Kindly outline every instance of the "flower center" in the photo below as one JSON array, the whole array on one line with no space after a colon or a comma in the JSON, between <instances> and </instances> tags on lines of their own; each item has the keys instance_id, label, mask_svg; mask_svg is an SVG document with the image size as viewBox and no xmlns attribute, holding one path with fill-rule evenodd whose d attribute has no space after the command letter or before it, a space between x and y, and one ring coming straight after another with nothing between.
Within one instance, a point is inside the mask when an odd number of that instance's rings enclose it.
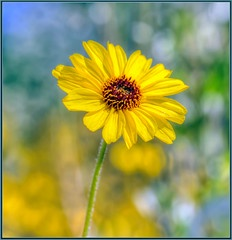
<instances>
[{"instance_id":1,"label":"flower center","mask_svg":"<svg viewBox=\"0 0 232 240\"><path fill-rule=\"evenodd\" d=\"M117 78L113 78L108 81L104 84L102 93L103 95L103 101L111 108L115 108L115 110L122 110L135 108L139 106L141 98L141 93L139 88L136 84L134 80L132 82L131 78L127 79L125 75L122 76Z\"/></svg>"}]
</instances>

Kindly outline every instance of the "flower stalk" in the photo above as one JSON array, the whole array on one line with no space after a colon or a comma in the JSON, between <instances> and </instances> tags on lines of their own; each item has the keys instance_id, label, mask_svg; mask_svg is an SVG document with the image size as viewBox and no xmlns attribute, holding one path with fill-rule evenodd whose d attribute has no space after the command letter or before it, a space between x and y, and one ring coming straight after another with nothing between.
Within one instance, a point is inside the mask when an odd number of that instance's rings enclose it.
<instances>
[{"instance_id":1,"label":"flower stalk","mask_svg":"<svg viewBox=\"0 0 232 240\"><path fill-rule=\"evenodd\" d=\"M93 176L89 194L87 209L86 215L83 232L82 237L87 237L89 232L90 228L91 221L94 208L94 204L95 202L98 185L100 177L101 170L103 165L103 163L105 156L107 147L107 143L102 139L101 143L100 143L98 155L96 164Z\"/></svg>"}]
</instances>

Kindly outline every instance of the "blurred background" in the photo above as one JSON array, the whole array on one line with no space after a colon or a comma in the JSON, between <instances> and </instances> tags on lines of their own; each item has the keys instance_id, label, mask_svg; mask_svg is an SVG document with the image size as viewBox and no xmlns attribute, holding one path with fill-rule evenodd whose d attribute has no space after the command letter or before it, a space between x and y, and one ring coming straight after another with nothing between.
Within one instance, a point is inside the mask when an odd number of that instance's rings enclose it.
<instances>
[{"instance_id":1,"label":"blurred background","mask_svg":"<svg viewBox=\"0 0 232 240\"><path fill-rule=\"evenodd\" d=\"M166 68L174 70L172 76L181 79L190 86L189 90L174 97L188 108L188 112L185 123L180 126L173 124L177 134L177 138L173 145L166 145L155 139L147 143L140 141L128 151L121 140L109 146L102 173L90 235L100 237L230 237L230 217L229 108L229 43L230 3L216 2L130 3L98 2L94 3L30 2L2 2L3 127L3 215L3 237L81 237L86 210L88 193L102 131L93 133L83 126L82 120L84 112L69 112L61 102L65 94L58 88L56 79L51 75L52 69L59 64L71 65L68 57L74 53L85 54L81 42L92 39L105 45L107 41L121 45L128 55L139 48L145 56L153 58L153 64L164 63Z\"/></svg>"}]
</instances>

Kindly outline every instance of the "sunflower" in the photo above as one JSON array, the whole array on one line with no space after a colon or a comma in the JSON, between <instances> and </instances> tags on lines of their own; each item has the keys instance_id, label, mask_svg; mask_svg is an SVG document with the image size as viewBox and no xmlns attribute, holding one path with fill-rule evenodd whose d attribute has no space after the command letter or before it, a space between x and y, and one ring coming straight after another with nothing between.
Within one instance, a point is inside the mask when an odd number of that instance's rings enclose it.
<instances>
[{"instance_id":1,"label":"sunflower","mask_svg":"<svg viewBox=\"0 0 232 240\"><path fill-rule=\"evenodd\" d=\"M89 59L78 53L69 56L73 66L58 65L52 72L53 76L58 79L58 86L68 95L63 98L63 102L67 109L71 111L83 111L87 112L83 119L84 124L89 130L94 131L103 128L102 132L102 136L106 143L109 144L118 140L122 135L128 149L137 142L138 135L145 141L149 141L155 137L168 144L172 144L176 137L175 132L169 121L179 124L184 122L187 111L185 107L175 100L167 97L179 93L189 88L179 79L170 78L172 71L166 69L162 63L151 67L152 59L148 59L138 50L132 53L128 58L122 47L108 42L107 48L94 41L90 40L82 44L89 57Z\"/></svg>"}]
</instances>

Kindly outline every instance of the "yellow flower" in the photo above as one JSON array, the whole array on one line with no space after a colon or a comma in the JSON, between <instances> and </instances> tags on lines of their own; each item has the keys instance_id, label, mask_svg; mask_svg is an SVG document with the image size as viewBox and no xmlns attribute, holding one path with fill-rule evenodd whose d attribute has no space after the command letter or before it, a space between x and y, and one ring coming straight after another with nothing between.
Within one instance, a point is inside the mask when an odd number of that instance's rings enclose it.
<instances>
[{"instance_id":1,"label":"yellow flower","mask_svg":"<svg viewBox=\"0 0 232 240\"><path fill-rule=\"evenodd\" d=\"M158 177L162 172L165 167L166 163L166 157L163 149L160 144L156 143L155 144L151 143L142 143L135 146L128 150L123 142L119 141L112 148L109 156L112 163L116 168L122 171L126 174L132 174L136 172L140 172L150 177Z\"/></svg>"},{"instance_id":2,"label":"yellow flower","mask_svg":"<svg viewBox=\"0 0 232 240\"><path fill-rule=\"evenodd\" d=\"M103 127L102 135L107 144L117 141L122 135L128 148L130 148L137 140L137 134L145 141L149 141L155 137L170 145L176 137L174 130L169 121L181 124L185 121L186 108L176 101L167 97L181 92L189 88L181 80L170 78L172 71L166 69L162 63L151 67L152 59L148 59L142 55L140 50L133 52L128 59L126 54L120 45L115 46L108 42L106 48L94 41L83 42L84 48L90 58L87 58L80 54L74 54L69 57L74 67L69 66L59 65L52 72L53 76L57 78L59 87L68 94L62 101L69 111L84 111L88 113L84 116L83 122L89 130L95 131Z\"/></svg>"}]
</instances>

